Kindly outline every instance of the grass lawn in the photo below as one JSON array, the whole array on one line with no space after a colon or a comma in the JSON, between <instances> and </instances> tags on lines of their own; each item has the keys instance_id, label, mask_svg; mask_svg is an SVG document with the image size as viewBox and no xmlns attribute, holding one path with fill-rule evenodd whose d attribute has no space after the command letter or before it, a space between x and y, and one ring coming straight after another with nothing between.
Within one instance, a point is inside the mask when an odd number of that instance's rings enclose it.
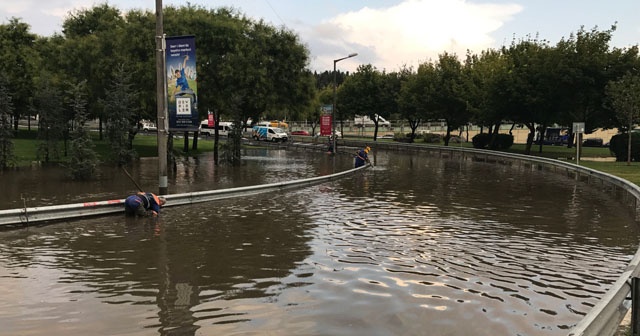
<instances>
[{"instance_id":1,"label":"grass lawn","mask_svg":"<svg viewBox=\"0 0 640 336\"><path fill-rule=\"evenodd\" d=\"M21 129L13 140L14 146L14 153L17 159L17 166L26 166L32 163L39 160L37 150L41 142L40 140L36 139L36 130L29 131ZM139 134L135 137L133 145L136 151L140 157L157 157L157 137L155 132L148 134ZM108 161L110 153L109 145L106 140L99 140L99 136L97 132L92 133L95 150L103 161ZM198 151L191 150L193 138L190 138L189 149L188 155L196 155L204 152L213 151L213 139L206 139L202 138L198 139ZM182 138L174 138L174 153L177 155L183 155L183 150L184 142ZM64 152L64 143L60 142L59 147L60 155L63 156ZM65 162L66 158L63 157L55 161Z\"/></svg>"},{"instance_id":2,"label":"grass lawn","mask_svg":"<svg viewBox=\"0 0 640 336\"><path fill-rule=\"evenodd\" d=\"M627 180L637 185L640 185L640 163L636 162L632 162L628 166L626 162L608 162L590 161L584 160L586 161L580 161L580 165L586 167L597 170L605 172L610 174Z\"/></svg>"},{"instance_id":3,"label":"grass lawn","mask_svg":"<svg viewBox=\"0 0 640 336\"><path fill-rule=\"evenodd\" d=\"M608 148L600 147L583 147L580 164L587 167L601 171L626 179L635 184L640 185L640 163L634 162L629 165L625 162L615 162L609 161L605 162L587 160L591 158L613 158ZM40 142L36 139L37 131L21 129L13 140L14 144L14 153L17 158L17 166L26 166L37 160L37 148ZM155 133L150 134L138 134L134 140L134 148L141 157L157 157L157 137ZM569 159L574 160L576 153L576 148L569 148L562 146L543 146L541 154L538 146L533 145L531 155L560 159ZM183 153L184 142L183 138L174 138L174 155L195 155L205 152L213 151L213 138L198 138L198 151L191 150L193 138L190 138L189 149L187 153ZM107 161L109 154L109 144L104 140L99 140L97 132L93 132L95 149L103 161ZM507 152L525 154L525 144L514 144ZM472 147L471 143L465 142L463 143L450 143L450 147ZM380 142L389 142L393 140L379 139ZM371 139L361 138L366 141ZM61 152L63 147L61 143Z\"/></svg>"}]
</instances>

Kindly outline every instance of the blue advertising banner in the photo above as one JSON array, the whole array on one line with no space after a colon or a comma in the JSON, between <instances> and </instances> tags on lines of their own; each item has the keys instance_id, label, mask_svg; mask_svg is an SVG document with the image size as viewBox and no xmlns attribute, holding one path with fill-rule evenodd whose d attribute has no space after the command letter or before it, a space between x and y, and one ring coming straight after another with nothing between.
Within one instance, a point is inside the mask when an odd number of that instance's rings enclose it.
<instances>
[{"instance_id":1,"label":"blue advertising banner","mask_svg":"<svg viewBox=\"0 0 640 336\"><path fill-rule=\"evenodd\" d=\"M199 118L197 108L197 83L195 36L166 37L166 50L165 54L167 77L167 105L169 120L169 131L197 131L199 124Z\"/></svg>"}]
</instances>

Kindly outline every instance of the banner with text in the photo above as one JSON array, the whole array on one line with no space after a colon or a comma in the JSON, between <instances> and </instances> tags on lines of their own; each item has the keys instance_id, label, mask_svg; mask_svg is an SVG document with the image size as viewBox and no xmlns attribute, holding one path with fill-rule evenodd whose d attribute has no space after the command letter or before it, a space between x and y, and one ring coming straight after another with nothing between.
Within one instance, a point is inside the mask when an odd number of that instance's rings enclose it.
<instances>
[{"instance_id":1,"label":"banner with text","mask_svg":"<svg viewBox=\"0 0 640 336\"><path fill-rule=\"evenodd\" d=\"M332 111L333 106L331 105L324 105L321 107L320 128L320 135L323 136L330 136L332 132Z\"/></svg>"},{"instance_id":2,"label":"banner with text","mask_svg":"<svg viewBox=\"0 0 640 336\"><path fill-rule=\"evenodd\" d=\"M320 118L320 135L323 136L330 136L332 132L332 116L329 114L325 114L327 115L322 115Z\"/></svg>"},{"instance_id":3,"label":"banner with text","mask_svg":"<svg viewBox=\"0 0 640 336\"><path fill-rule=\"evenodd\" d=\"M167 84L167 106L169 121L169 131L197 131L199 124L199 118L197 108L197 85L195 36L166 37L166 51L165 56L166 62Z\"/></svg>"}]
</instances>

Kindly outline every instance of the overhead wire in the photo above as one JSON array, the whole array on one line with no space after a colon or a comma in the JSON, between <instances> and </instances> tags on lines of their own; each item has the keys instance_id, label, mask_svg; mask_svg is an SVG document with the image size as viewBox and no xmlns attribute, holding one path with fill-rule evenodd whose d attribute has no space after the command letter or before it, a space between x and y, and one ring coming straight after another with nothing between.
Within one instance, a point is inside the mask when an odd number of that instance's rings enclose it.
<instances>
[{"instance_id":1,"label":"overhead wire","mask_svg":"<svg viewBox=\"0 0 640 336\"><path fill-rule=\"evenodd\" d=\"M282 18L275 9L272 5L269 0L265 0L265 1L274 13L282 23L282 25L286 27L287 26L283 19Z\"/></svg>"}]
</instances>

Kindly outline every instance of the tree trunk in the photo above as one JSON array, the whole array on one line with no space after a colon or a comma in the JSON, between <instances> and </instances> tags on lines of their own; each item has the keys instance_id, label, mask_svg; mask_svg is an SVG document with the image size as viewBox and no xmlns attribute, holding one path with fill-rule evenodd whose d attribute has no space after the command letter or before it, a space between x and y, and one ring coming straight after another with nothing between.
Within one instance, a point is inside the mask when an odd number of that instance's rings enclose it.
<instances>
[{"instance_id":1,"label":"tree trunk","mask_svg":"<svg viewBox=\"0 0 640 336\"><path fill-rule=\"evenodd\" d=\"M98 129L99 127L99 139L102 140L103 140L103 126L102 117L100 116L98 120L99 122Z\"/></svg>"},{"instance_id":2,"label":"tree trunk","mask_svg":"<svg viewBox=\"0 0 640 336\"><path fill-rule=\"evenodd\" d=\"M177 171L177 166L175 158L173 156L173 133L169 132L167 136L167 153L166 151L167 158L167 162L172 164L172 169L173 167L174 172Z\"/></svg>"},{"instance_id":3,"label":"tree trunk","mask_svg":"<svg viewBox=\"0 0 640 336\"><path fill-rule=\"evenodd\" d=\"M568 135L567 146L567 148L572 148L574 143L575 138L575 134L571 128Z\"/></svg>"},{"instance_id":4,"label":"tree trunk","mask_svg":"<svg viewBox=\"0 0 640 336\"><path fill-rule=\"evenodd\" d=\"M374 125L375 125L374 130L373 141L375 142L377 141L378 127L378 120L375 120ZM344 138L344 133L343 136Z\"/></svg>"},{"instance_id":5,"label":"tree trunk","mask_svg":"<svg viewBox=\"0 0 640 336\"><path fill-rule=\"evenodd\" d=\"M446 134L444 138L444 145L447 146L449 145L449 142L451 134L451 129L448 125L447 127Z\"/></svg>"},{"instance_id":6,"label":"tree trunk","mask_svg":"<svg viewBox=\"0 0 640 336\"><path fill-rule=\"evenodd\" d=\"M183 152L187 153L189 150L189 133L190 132L186 131L184 133L184 141Z\"/></svg>"},{"instance_id":7,"label":"tree trunk","mask_svg":"<svg viewBox=\"0 0 640 336\"><path fill-rule=\"evenodd\" d=\"M631 153L632 139L631 135L632 135L631 131L633 128L633 120L631 117L629 121L628 141L628 145L627 154L628 158L627 159L627 166L630 166L631 164Z\"/></svg>"},{"instance_id":8,"label":"tree trunk","mask_svg":"<svg viewBox=\"0 0 640 336\"><path fill-rule=\"evenodd\" d=\"M198 150L198 146L199 132L195 130L192 145L192 150L196 151Z\"/></svg>"},{"instance_id":9,"label":"tree trunk","mask_svg":"<svg viewBox=\"0 0 640 336\"><path fill-rule=\"evenodd\" d=\"M219 162L218 134L217 127L220 121L219 113L215 112L214 113L215 127L214 134L213 155L214 165L217 165Z\"/></svg>"},{"instance_id":10,"label":"tree trunk","mask_svg":"<svg viewBox=\"0 0 640 336\"><path fill-rule=\"evenodd\" d=\"M528 136L527 137L527 141L526 145L525 152L526 155L530 155L534 137L535 133L535 125L533 124L528 124L526 125L529 130Z\"/></svg>"},{"instance_id":11,"label":"tree trunk","mask_svg":"<svg viewBox=\"0 0 640 336\"><path fill-rule=\"evenodd\" d=\"M539 129L541 129L540 131L541 135L539 144L539 148L538 152L541 153L542 153L543 149L543 143L544 143L547 126L545 125L544 125Z\"/></svg>"}]
</instances>

